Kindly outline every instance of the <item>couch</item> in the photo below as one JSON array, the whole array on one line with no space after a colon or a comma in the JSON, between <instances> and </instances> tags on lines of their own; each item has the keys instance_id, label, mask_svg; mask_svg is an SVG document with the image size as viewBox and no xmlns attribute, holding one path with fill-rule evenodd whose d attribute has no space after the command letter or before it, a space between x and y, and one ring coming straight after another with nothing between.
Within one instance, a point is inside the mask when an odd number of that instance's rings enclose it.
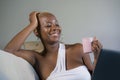
<instances>
[{"instance_id":1,"label":"couch","mask_svg":"<svg viewBox=\"0 0 120 80\"><path fill-rule=\"evenodd\" d=\"M38 76L33 68L31 64L30 64L25 60L21 58L9 53L2 50L0 50L0 80L39 80L38 77Z\"/></svg>"}]
</instances>

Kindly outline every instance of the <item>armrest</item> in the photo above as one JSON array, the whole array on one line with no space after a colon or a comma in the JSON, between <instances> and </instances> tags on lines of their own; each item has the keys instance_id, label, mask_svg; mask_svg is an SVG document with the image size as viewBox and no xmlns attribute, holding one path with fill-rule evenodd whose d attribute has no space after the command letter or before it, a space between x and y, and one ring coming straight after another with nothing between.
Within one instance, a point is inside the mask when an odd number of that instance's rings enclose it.
<instances>
[{"instance_id":1,"label":"armrest","mask_svg":"<svg viewBox=\"0 0 120 80\"><path fill-rule=\"evenodd\" d=\"M25 60L21 58L9 53L2 50L0 50L0 80L39 80L38 77L38 76L35 71L31 65L32 64L30 64Z\"/></svg>"}]
</instances>

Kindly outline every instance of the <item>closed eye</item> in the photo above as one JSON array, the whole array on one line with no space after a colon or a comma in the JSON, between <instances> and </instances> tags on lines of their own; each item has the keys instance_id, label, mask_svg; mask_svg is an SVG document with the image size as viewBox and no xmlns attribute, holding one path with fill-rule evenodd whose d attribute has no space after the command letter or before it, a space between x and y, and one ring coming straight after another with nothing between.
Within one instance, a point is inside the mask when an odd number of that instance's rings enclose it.
<instances>
[{"instance_id":1,"label":"closed eye","mask_svg":"<svg viewBox=\"0 0 120 80\"><path fill-rule=\"evenodd\" d=\"M48 23L46 27L51 27L53 25L50 23Z\"/></svg>"}]
</instances>

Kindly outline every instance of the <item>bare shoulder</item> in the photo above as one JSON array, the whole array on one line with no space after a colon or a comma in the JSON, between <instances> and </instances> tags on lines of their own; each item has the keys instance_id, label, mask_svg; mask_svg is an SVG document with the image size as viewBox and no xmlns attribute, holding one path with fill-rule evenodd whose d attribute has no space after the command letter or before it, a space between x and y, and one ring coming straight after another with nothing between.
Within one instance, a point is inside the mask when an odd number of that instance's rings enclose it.
<instances>
[{"instance_id":1,"label":"bare shoulder","mask_svg":"<svg viewBox=\"0 0 120 80\"><path fill-rule=\"evenodd\" d=\"M66 44L66 49L73 50L78 50L82 49L82 44L80 43L77 43L73 44Z\"/></svg>"},{"instance_id":2,"label":"bare shoulder","mask_svg":"<svg viewBox=\"0 0 120 80\"><path fill-rule=\"evenodd\" d=\"M71 54L81 54L83 52L82 45L81 43L77 43L73 44L66 44L66 50Z\"/></svg>"}]
</instances>

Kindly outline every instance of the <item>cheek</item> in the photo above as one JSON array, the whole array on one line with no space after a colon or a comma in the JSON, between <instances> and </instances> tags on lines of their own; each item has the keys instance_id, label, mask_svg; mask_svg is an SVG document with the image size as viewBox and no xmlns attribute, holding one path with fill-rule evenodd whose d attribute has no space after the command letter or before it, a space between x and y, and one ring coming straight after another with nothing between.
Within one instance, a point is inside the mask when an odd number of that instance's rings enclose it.
<instances>
[{"instance_id":1,"label":"cheek","mask_svg":"<svg viewBox=\"0 0 120 80\"><path fill-rule=\"evenodd\" d=\"M48 32L49 30L49 29L42 27L41 30L43 32Z\"/></svg>"},{"instance_id":2,"label":"cheek","mask_svg":"<svg viewBox=\"0 0 120 80\"><path fill-rule=\"evenodd\" d=\"M48 32L50 30L45 28L44 27L44 32Z\"/></svg>"},{"instance_id":3,"label":"cheek","mask_svg":"<svg viewBox=\"0 0 120 80\"><path fill-rule=\"evenodd\" d=\"M44 37L46 35L48 35L49 29L43 28L41 30L41 36Z\"/></svg>"}]
</instances>

